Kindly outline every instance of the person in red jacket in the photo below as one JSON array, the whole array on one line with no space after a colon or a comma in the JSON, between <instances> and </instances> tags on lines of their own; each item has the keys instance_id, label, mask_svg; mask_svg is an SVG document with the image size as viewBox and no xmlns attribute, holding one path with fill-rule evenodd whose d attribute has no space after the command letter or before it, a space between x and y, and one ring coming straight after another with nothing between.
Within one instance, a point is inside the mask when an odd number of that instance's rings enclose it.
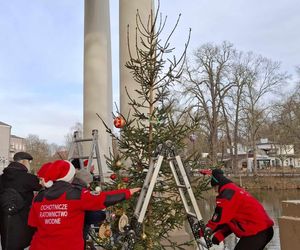
<instances>
[{"instance_id":1,"label":"person in red jacket","mask_svg":"<svg viewBox=\"0 0 300 250\"><path fill-rule=\"evenodd\" d=\"M31 241L30 250L52 250L56 249L67 250L83 250L84 246L84 241L82 231L83 230L84 216L86 210L100 210L130 198L133 193L138 192L141 188L125 189L102 192L91 192L87 189L78 188L71 184L75 174L75 168L69 161L57 160L47 167L46 171L43 175L45 187L48 187L41 191L34 197L28 220L28 224L37 229Z\"/></svg>"},{"instance_id":2,"label":"person in red jacket","mask_svg":"<svg viewBox=\"0 0 300 250\"><path fill-rule=\"evenodd\" d=\"M230 180L224 176L224 172L220 169L214 169L211 174L211 184L218 192L216 199L216 207L213 216L206 226L204 234L211 235L212 243L218 244L226 238L229 234L233 233L240 239L234 249L235 250L263 250L265 246L269 243L273 236L273 228L274 222L268 215L262 205L252 196L246 191L235 184Z\"/></svg>"}]
</instances>

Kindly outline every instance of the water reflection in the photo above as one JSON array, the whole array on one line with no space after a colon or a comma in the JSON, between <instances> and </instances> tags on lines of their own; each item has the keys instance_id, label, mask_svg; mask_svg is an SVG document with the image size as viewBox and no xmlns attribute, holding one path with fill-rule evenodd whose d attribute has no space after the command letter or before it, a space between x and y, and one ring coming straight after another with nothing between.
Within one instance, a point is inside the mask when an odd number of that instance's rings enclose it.
<instances>
[{"instance_id":1,"label":"water reflection","mask_svg":"<svg viewBox=\"0 0 300 250\"><path fill-rule=\"evenodd\" d=\"M275 223L274 230L274 236L272 240L268 245L266 249L271 250L280 250L279 230L278 225L278 219L281 215L282 210L281 201L286 200L300 200L300 190L251 190L250 193L258 199L262 203L269 215L273 218ZM212 190L203 194L205 200L199 201L199 208L203 215L205 221L209 220L214 210L215 206L215 199L216 193ZM236 241L235 237L228 237L225 242L226 249L230 250L233 249Z\"/></svg>"}]
</instances>

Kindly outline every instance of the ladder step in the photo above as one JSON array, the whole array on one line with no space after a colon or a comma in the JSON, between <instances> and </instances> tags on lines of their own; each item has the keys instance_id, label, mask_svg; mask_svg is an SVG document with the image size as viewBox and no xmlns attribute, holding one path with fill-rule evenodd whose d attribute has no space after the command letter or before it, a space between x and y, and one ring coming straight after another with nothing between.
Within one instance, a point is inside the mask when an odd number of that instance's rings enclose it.
<instances>
[{"instance_id":1,"label":"ladder step","mask_svg":"<svg viewBox=\"0 0 300 250\"><path fill-rule=\"evenodd\" d=\"M186 188L186 186L182 184L178 184L177 187L180 188Z\"/></svg>"},{"instance_id":2,"label":"ladder step","mask_svg":"<svg viewBox=\"0 0 300 250\"><path fill-rule=\"evenodd\" d=\"M187 212L188 215L193 217L196 218L197 218L196 214L191 212Z\"/></svg>"},{"instance_id":3,"label":"ladder step","mask_svg":"<svg viewBox=\"0 0 300 250\"><path fill-rule=\"evenodd\" d=\"M93 141L93 139L91 138L89 139L78 139L74 140L75 143L80 142Z\"/></svg>"},{"instance_id":4,"label":"ladder step","mask_svg":"<svg viewBox=\"0 0 300 250\"><path fill-rule=\"evenodd\" d=\"M78 159L83 160L96 159L97 161L97 171L98 169L100 179L99 182L100 188L103 183L104 183L104 179L103 168L101 164L101 159L99 150L98 139L98 132L96 129L92 130L92 137L87 138L83 138L79 137L79 132L75 130L72 141L68 155L68 160ZM83 152L83 146L84 142L88 142L86 143L89 144L90 149L90 153L86 152ZM89 155L84 155L84 154L88 154ZM80 165L83 163L82 161Z\"/></svg>"},{"instance_id":5,"label":"ladder step","mask_svg":"<svg viewBox=\"0 0 300 250\"><path fill-rule=\"evenodd\" d=\"M89 156L78 156L74 158L81 159L89 159ZM98 157L94 156L93 155L92 159L96 159Z\"/></svg>"}]
</instances>

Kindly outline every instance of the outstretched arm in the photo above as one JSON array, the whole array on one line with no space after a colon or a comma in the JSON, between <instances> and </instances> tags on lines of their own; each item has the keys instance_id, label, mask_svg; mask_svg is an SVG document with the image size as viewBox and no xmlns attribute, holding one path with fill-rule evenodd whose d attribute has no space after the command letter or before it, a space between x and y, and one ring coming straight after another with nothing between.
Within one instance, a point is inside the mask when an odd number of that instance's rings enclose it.
<instances>
[{"instance_id":1,"label":"outstretched arm","mask_svg":"<svg viewBox=\"0 0 300 250\"><path fill-rule=\"evenodd\" d=\"M101 192L98 194L93 193L88 190L83 190L82 193L81 206L83 210L99 210L114 205L123 201L130 198L132 195L140 190L140 188L134 188L132 189L122 189L110 191L105 191Z\"/></svg>"}]
</instances>

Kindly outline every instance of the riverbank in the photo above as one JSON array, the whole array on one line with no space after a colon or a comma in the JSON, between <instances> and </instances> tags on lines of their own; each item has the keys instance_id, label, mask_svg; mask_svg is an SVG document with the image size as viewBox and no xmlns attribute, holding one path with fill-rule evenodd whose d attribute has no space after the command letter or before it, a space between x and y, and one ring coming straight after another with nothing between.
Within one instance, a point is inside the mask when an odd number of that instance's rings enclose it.
<instances>
[{"instance_id":1,"label":"riverbank","mask_svg":"<svg viewBox=\"0 0 300 250\"><path fill-rule=\"evenodd\" d=\"M233 181L241 186L246 189L251 189L278 190L299 189L300 189L300 177L298 176L268 176L262 175L264 176L257 175L259 176L232 176L230 177Z\"/></svg>"}]
</instances>

